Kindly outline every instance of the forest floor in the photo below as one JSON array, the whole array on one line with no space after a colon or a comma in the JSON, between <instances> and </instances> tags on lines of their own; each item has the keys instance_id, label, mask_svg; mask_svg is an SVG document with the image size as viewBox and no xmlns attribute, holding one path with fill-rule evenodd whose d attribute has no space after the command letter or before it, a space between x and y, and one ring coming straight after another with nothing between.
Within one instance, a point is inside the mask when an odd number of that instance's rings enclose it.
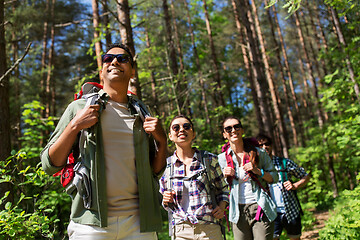
<instances>
[{"instance_id":1,"label":"forest floor","mask_svg":"<svg viewBox=\"0 0 360 240\"><path fill-rule=\"evenodd\" d=\"M327 211L315 211L314 214L314 218L315 216L316 220L314 223L313 228L302 233L301 240L309 240L318 239L319 237L319 230L321 230L325 225L325 223L329 217L329 212Z\"/></svg>"}]
</instances>

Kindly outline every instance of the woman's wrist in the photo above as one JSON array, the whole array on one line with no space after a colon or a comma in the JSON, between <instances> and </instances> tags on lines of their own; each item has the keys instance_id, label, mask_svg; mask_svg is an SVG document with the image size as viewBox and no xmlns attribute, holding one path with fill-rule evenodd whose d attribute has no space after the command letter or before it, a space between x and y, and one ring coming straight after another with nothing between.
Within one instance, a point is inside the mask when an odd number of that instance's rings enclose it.
<instances>
[{"instance_id":1,"label":"woman's wrist","mask_svg":"<svg viewBox=\"0 0 360 240\"><path fill-rule=\"evenodd\" d=\"M265 173L263 169L260 169L260 175L258 175L262 178L263 177Z\"/></svg>"}]
</instances>

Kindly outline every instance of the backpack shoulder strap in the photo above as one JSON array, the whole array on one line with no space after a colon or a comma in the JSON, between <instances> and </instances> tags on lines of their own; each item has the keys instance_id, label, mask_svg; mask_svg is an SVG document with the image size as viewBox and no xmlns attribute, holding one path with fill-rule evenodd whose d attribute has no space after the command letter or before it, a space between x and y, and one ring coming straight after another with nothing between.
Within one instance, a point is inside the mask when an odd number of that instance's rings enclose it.
<instances>
[{"instance_id":1,"label":"backpack shoulder strap","mask_svg":"<svg viewBox=\"0 0 360 240\"><path fill-rule=\"evenodd\" d=\"M207 151L202 150L200 151L201 161L202 163L205 168L205 173L206 179L209 184L210 192L210 198L214 209L218 204L217 203L215 192L215 187L213 182L211 178L211 174L209 152Z\"/></svg>"},{"instance_id":2,"label":"backpack shoulder strap","mask_svg":"<svg viewBox=\"0 0 360 240\"><path fill-rule=\"evenodd\" d=\"M172 191L173 189L172 180L174 173L174 167L172 161L172 156L171 156L167 158L167 162L166 169L165 168L167 179L166 190L168 191ZM172 223L173 219L172 211L167 211L168 215L169 234L169 236L173 236L173 227ZM174 203L170 203L169 206L169 208L173 210L175 209L175 205Z\"/></svg>"},{"instance_id":3,"label":"backpack shoulder strap","mask_svg":"<svg viewBox=\"0 0 360 240\"><path fill-rule=\"evenodd\" d=\"M129 101L130 103L134 108L139 115L143 122L144 122L146 117L151 116L151 115L149 111L143 103L133 95L131 94L129 94Z\"/></svg>"},{"instance_id":4,"label":"backpack shoulder strap","mask_svg":"<svg viewBox=\"0 0 360 240\"><path fill-rule=\"evenodd\" d=\"M174 168L171 160L172 156L170 156L167 161L166 170L165 169L167 178L167 183L166 187L168 191L171 191L173 187L172 186L172 180L174 173Z\"/></svg>"},{"instance_id":5,"label":"backpack shoulder strap","mask_svg":"<svg viewBox=\"0 0 360 240\"><path fill-rule=\"evenodd\" d=\"M130 94L128 95L129 99L129 102L133 107L136 111L137 113L140 117L143 122L144 122L146 117L151 117L151 113L150 112L143 102L142 102L134 95ZM158 147L155 138L154 140L154 144L156 151L158 151Z\"/></svg>"},{"instance_id":6,"label":"backpack shoulder strap","mask_svg":"<svg viewBox=\"0 0 360 240\"><path fill-rule=\"evenodd\" d=\"M281 173L281 177L283 182L287 181L288 180L287 171L286 172L287 168L287 160L286 158L282 158L281 161L280 165Z\"/></svg>"}]
</instances>

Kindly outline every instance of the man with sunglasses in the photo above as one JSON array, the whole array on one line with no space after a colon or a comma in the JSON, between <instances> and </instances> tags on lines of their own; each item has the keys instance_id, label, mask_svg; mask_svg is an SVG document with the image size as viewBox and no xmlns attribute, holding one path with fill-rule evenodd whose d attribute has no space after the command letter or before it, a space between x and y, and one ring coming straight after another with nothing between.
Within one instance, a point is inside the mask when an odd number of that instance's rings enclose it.
<instances>
[{"instance_id":1,"label":"man with sunglasses","mask_svg":"<svg viewBox=\"0 0 360 240\"><path fill-rule=\"evenodd\" d=\"M310 177L303 168L299 167L295 162L289 159L279 157L272 154L272 139L264 134L260 133L256 138L258 141L261 148L265 149L271 158L279 176L279 182L270 185L270 193L277 206L277 211L278 215L275 221L275 227L273 239L279 239L283 229L285 228L287 232L287 236L292 240L300 240L301 232L301 221L302 209L296 193L297 189L305 186L310 181ZM290 181L292 177L300 180L294 182Z\"/></svg>"},{"instance_id":2,"label":"man with sunglasses","mask_svg":"<svg viewBox=\"0 0 360 240\"><path fill-rule=\"evenodd\" d=\"M71 103L65 111L47 145L41 153L41 157L43 169L49 174L54 174L65 166L68 154L75 148L80 150L79 160L89 169L90 177L91 198L90 207L84 204L81 193L77 192L72 197L72 205L68 232L70 239L157 239L156 232L162 229L160 204L156 182L154 175L159 177L166 164L167 141L165 133L158 119L145 115L143 120L137 109L141 105L142 109L146 109L145 105L139 100L134 101L135 96L127 94L129 82L135 73L133 58L131 53L127 47L121 44L110 45L102 59L103 63L99 76L104 88L98 91L99 99L97 104L85 106L86 99L80 99ZM82 129L89 129L84 143L77 137Z\"/></svg>"}]
</instances>

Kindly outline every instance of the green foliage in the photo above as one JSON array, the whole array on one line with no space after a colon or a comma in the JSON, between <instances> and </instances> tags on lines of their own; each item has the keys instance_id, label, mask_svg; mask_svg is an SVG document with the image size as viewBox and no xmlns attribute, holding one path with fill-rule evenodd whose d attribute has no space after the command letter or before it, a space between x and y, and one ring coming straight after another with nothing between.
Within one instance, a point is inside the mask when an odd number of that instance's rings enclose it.
<instances>
[{"instance_id":1,"label":"green foliage","mask_svg":"<svg viewBox=\"0 0 360 240\"><path fill-rule=\"evenodd\" d=\"M352 191L347 190L343 192L340 197L336 201L336 206L325 226L319 233L319 239L324 240L336 240L341 239L345 240L360 239L360 185Z\"/></svg>"},{"instance_id":2,"label":"green foliage","mask_svg":"<svg viewBox=\"0 0 360 240\"><path fill-rule=\"evenodd\" d=\"M40 112L43 108L37 101L24 105L23 117L24 127L23 149L17 152L16 151L5 161L0 161L1 183L6 182L12 184L12 192L7 192L5 196L1 196L1 203L5 205L5 209L0 212L0 239L39 239L43 238L54 239L61 239L64 235L65 226L70 210L70 197L63 191L58 179L44 173L39 162L39 156L41 147L39 143L45 139L41 136L43 131L52 131L54 128L53 118L42 120L40 116ZM13 201L9 200L13 197Z\"/></svg>"},{"instance_id":3,"label":"green foliage","mask_svg":"<svg viewBox=\"0 0 360 240\"><path fill-rule=\"evenodd\" d=\"M37 157L42 148L39 143L46 141L48 136L44 136L44 132L50 132L56 126L54 126L56 118L52 117L45 119L41 119L41 112L44 108L39 101L33 101L28 103L23 106L22 119L24 124L23 135L24 136L20 138L23 142L23 151L26 152L27 156L29 159Z\"/></svg>"},{"instance_id":4,"label":"green foliage","mask_svg":"<svg viewBox=\"0 0 360 240\"><path fill-rule=\"evenodd\" d=\"M50 238L54 238L57 233L56 229L59 228L59 224L63 225L65 223L60 223L61 211L69 211L66 206L69 202L69 198L63 193L55 193L54 191L60 192L59 185L55 178L45 174L39 166L25 166L29 159L25 152L19 152L7 160L0 162L1 182L10 182L13 186L14 202L7 201L5 205L5 209L0 212L0 231L1 239L12 239L16 236L16 239L38 239L43 237ZM1 199L2 204L7 199L9 192ZM53 187L55 181L57 186ZM8 166L12 166L11 170Z\"/></svg>"},{"instance_id":5,"label":"green foliage","mask_svg":"<svg viewBox=\"0 0 360 240\"><path fill-rule=\"evenodd\" d=\"M69 213L70 199L61 189L58 179L45 175L38 164L39 153L54 125L56 118L41 119L42 106L33 99L39 99L41 77L48 67L41 68L43 48L44 21L49 20L48 27L55 23L54 53L51 84L56 88L56 112L61 112L73 93L78 91L84 81L98 81L96 64L94 57L92 21L77 21L87 18L91 10L78 1L56 1L55 18L48 19L49 14L45 12L45 1L30 0L5 4L6 35L8 66L15 62L15 50L20 56L30 40L34 43L24 61L18 66L18 73L10 77L11 122L22 131L21 148L13 151L12 156L1 164L1 182L10 182L14 189L14 201L6 203L7 208L0 213L0 235L11 240L15 234L19 239L60 238L64 236ZM169 66L169 46L165 36L162 1L155 0L143 1L135 0L131 2L131 14L141 90L143 99L163 121L165 129L168 130L170 118L178 114L175 98L188 101L180 109L193 119L197 135L193 145L218 154L224 142L218 125L224 117L231 114L241 117L247 136L253 136L259 132L254 109L254 105L240 47L240 34L237 30L230 1L207 0L214 44L220 70L221 88L226 103L223 107L216 104L214 75L202 1L187 1L200 65L200 70L196 63L183 1L172 1L175 7L174 14L170 11L177 28L183 57L184 72L171 77ZM354 173L359 172L360 124L360 109L354 90L354 84L350 79L345 59L348 55L355 73L355 79L359 84L360 60L359 47L360 6L355 0L328 0L309 2L320 14L320 20L328 45L328 49L322 49L320 57L324 60L329 74L323 79L315 72L319 87L322 107L329 114L329 119L322 129L317 128L315 118L305 122L306 146L291 149L291 157L312 174L312 178L305 191L299 191L299 196L304 208L328 209L334 202L326 154L333 160L336 180L340 192L356 183ZM299 8L301 0L287 0L279 3L288 11L278 10L280 24L284 37L297 95L303 94L300 81L303 77L297 62L300 58L296 28L291 20L285 21L281 14L289 15ZM263 6L258 4L258 13L267 44L266 48L276 78L282 70L275 59L274 50L280 46L271 45L269 21L264 14ZM337 10L347 47L342 49L334 32L331 19L327 14L328 5ZM118 24L114 16L109 15L112 41L119 41ZM206 123L200 76L204 81L204 87L211 124ZM303 220L304 227L309 226L314 222L313 214L306 211ZM315 41L321 29L316 25L318 32L307 36L306 46ZM182 91L174 90L183 80L188 89ZM164 222L164 232L160 233L160 238L167 239L167 223ZM105 28L102 24L99 29L101 39L105 38ZM21 125L17 119L20 114L20 106L24 105ZM116 2L109 2L109 9L116 9ZM304 107L299 103L301 114L306 117ZM314 61L320 61L314 50ZM304 3L305 20L308 10ZM153 93L157 96L158 102L153 101ZM172 41L177 45L174 32ZM281 97L284 89L278 88ZM269 6L278 2L271 0ZM68 25L58 26L64 23L73 23ZM151 85L154 77L154 91ZM268 89L264 87L265 96ZM51 42L48 38L48 48Z\"/></svg>"}]
</instances>

